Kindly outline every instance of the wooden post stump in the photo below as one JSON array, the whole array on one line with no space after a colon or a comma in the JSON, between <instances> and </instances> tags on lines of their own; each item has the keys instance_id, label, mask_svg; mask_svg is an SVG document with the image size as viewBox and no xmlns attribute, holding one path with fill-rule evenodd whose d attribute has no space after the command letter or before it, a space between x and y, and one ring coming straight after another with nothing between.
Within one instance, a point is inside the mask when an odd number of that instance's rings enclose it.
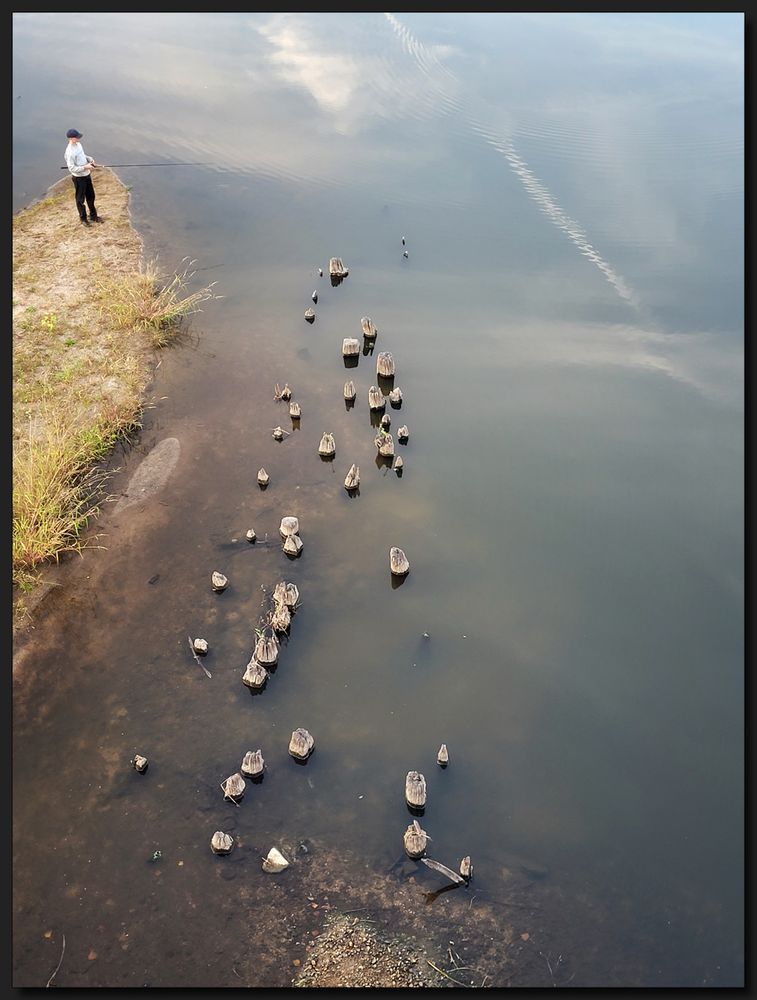
<instances>
[{"instance_id":1,"label":"wooden post stump","mask_svg":"<svg viewBox=\"0 0 757 1000\"><path fill-rule=\"evenodd\" d=\"M370 410L379 411L385 409L386 403L386 398L378 387L372 385L369 390L368 399Z\"/></svg>"},{"instance_id":2,"label":"wooden post stump","mask_svg":"<svg viewBox=\"0 0 757 1000\"><path fill-rule=\"evenodd\" d=\"M297 517L292 515L282 517L280 523L280 527L279 529L282 539L294 534L294 535L299 534L299 521Z\"/></svg>"},{"instance_id":3,"label":"wooden post stump","mask_svg":"<svg viewBox=\"0 0 757 1000\"><path fill-rule=\"evenodd\" d=\"M390 552L390 565L391 573L396 576L404 576L409 572L410 566L409 562L403 550L398 547L391 547Z\"/></svg>"},{"instance_id":4,"label":"wooden post stump","mask_svg":"<svg viewBox=\"0 0 757 1000\"><path fill-rule=\"evenodd\" d=\"M256 661L253 655L247 666L242 679L244 684L253 689L260 689L264 687L268 678L269 674L266 668Z\"/></svg>"},{"instance_id":5,"label":"wooden post stump","mask_svg":"<svg viewBox=\"0 0 757 1000\"><path fill-rule=\"evenodd\" d=\"M211 578L211 585L213 590L217 592L223 591L228 586L228 580L226 576L218 571L213 571Z\"/></svg>"},{"instance_id":6,"label":"wooden post stump","mask_svg":"<svg viewBox=\"0 0 757 1000\"><path fill-rule=\"evenodd\" d=\"M426 785L425 778L422 773L415 771L409 771L406 776L405 789L405 796L407 804L413 808L421 809L425 807L426 799Z\"/></svg>"},{"instance_id":7,"label":"wooden post stump","mask_svg":"<svg viewBox=\"0 0 757 1000\"><path fill-rule=\"evenodd\" d=\"M236 802L242 798L246 789L246 784L240 772L236 772L220 783L224 793L224 799L230 799Z\"/></svg>"},{"instance_id":8,"label":"wooden post stump","mask_svg":"<svg viewBox=\"0 0 757 1000\"><path fill-rule=\"evenodd\" d=\"M360 473L359 468L356 464L352 464L345 478L344 486L347 491L355 490L359 487L360 479Z\"/></svg>"},{"instance_id":9,"label":"wooden post stump","mask_svg":"<svg viewBox=\"0 0 757 1000\"><path fill-rule=\"evenodd\" d=\"M394 377L395 373L395 365L391 352L379 352L377 359L377 375L389 379Z\"/></svg>"},{"instance_id":10,"label":"wooden post stump","mask_svg":"<svg viewBox=\"0 0 757 1000\"><path fill-rule=\"evenodd\" d=\"M428 837L426 833L421 827L416 819L406 829L403 840L405 850L409 857L415 859L421 858L425 852L427 847Z\"/></svg>"},{"instance_id":11,"label":"wooden post stump","mask_svg":"<svg viewBox=\"0 0 757 1000\"><path fill-rule=\"evenodd\" d=\"M216 831L213 835L210 843L211 849L216 855L228 855L232 850L234 846L234 840L230 835L220 831Z\"/></svg>"},{"instance_id":12,"label":"wooden post stump","mask_svg":"<svg viewBox=\"0 0 757 1000\"><path fill-rule=\"evenodd\" d=\"M245 755L241 764L241 771L244 775L253 779L262 775L264 771L264 760L261 748L254 751L248 751Z\"/></svg>"},{"instance_id":13,"label":"wooden post stump","mask_svg":"<svg viewBox=\"0 0 757 1000\"><path fill-rule=\"evenodd\" d=\"M300 760L306 760L314 750L314 740L311 734L305 728L298 728L293 731L290 739L289 748L290 755Z\"/></svg>"},{"instance_id":14,"label":"wooden post stump","mask_svg":"<svg viewBox=\"0 0 757 1000\"><path fill-rule=\"evenodd\" d=\"M372 320L368 317L363 317L361 320L361 324L363 335L366 339L375 339L377 335L377 329Z\"/></svg>"}]
</instances>

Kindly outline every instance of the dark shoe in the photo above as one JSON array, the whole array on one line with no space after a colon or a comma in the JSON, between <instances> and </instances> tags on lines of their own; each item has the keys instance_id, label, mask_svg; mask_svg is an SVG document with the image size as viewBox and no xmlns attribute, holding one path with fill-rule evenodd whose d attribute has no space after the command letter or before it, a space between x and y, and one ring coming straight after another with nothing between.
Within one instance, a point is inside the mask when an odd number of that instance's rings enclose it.
<instances>
[{"instance_id":1,"label":"dark shoe","mask_svg":"<svg viewBox=\"0 0 757 1000\"><path fill-rule=\"evenodd\" d=\"M83 219L80 219L81 224L89 228L91 224L89 220L85 218L81 218Z\"/></svg>"},{"instance_id":2,"label":"dark shoe","mask_svg":"<svg viewBox=\"0 0 757 1000\"><path fill-rule=\"evenodd\" d=\"M104 219L98 216L93 216L95 217L90 217L90 222L99 223L103 223Z\"/></svg>"}]
</instances>

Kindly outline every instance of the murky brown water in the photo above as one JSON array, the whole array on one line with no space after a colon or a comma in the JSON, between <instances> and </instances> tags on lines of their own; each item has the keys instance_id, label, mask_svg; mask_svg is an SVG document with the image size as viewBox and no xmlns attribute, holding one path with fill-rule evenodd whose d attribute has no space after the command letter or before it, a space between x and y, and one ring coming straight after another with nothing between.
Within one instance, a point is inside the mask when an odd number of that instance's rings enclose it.
<instances>
[{"instance_id":1,"label":"murky brown water","mask_svg":"<svg viewBox=\"0 0 757 1000\"><path fill-rule=\"evenodd\" d=\"M16 645L13 718L14 986L44 986L67 943L56 986L285 985L313 917L306 895L373 907L393 926L407 926L437 949L464 919L473 952L498 984L549 985L547 961L563 955L557 984L584 985L738 985L743 975L742 319L732 285L741 263L731 220L742 196L729 21L722 24L720 75L664 63L639 23L634 67L657 66L668 103L642 88L633 107L621 102L599 57L614 21L567 21L563 59L541 76L519 51L549 52L553 26L543 21L408 15L405 27L381 16L252 15L154 15L170 35L177 76L156 104L149 58L128 64L111 50L109 16L142 53L163 36L125 15L95 16L92 73L108 85L95 105L72 111L57 85L65 68L55 55L81 15L16 15L16 204L43 193L64 144L40 129L41 116L73 117L102 162L215 159L214 167L119 172L132 187L133 222L168 268L188 253L223 295L194 320L188 343L162 354L139 442L122 456L113 492L123 491L143 456L168 436L181 442L177 468L160 493L119 513L110 504L97 525L107 549L66 564L30 641ZM476 864L475 884L424 903L438 876L394 868L409 817L402 796L408 769L426 773L432 856L452 866L469 853ZM264 596L281 578L296 581L303 602L264 693L253 696L241 681ZM402 478L376 464L367 395L379 350L392 351L405 401L391 423L410 427ZM259 745L269 770L238 807L223 800L219 784ZM347 371L339 350L368 314L379 328L375 352ZM557 102L577 52L591 65L581 116ZM276 538L283 514L297 514L305 550L291 562ZM313 732L317 751L303 768L287 756L289 733L299 725ZM474 941L491 916L533 956ZM277 843L298 859L282 876L264 875L258 859ZM208 844L216 828L235 833L242 845L228 858L214 858ZM393 588L387 554L395 543L407 551L412 573ZM304 414L296 430L272 389L287 380ZM338 254L351 273L336 289L316 273ZM208 679L189 654L187 634L209 639ZM351 463L361 465L361 495L351 500L341 485ZM316 450L323 430L335 433L336 461L322 463ZM341 387L349 376L359 389L355 408L345 408ZM546 878L523 877L521 858L548 868ZM128 767L135 750L151 759L145 776ZM314 288L320 292L312 327L302 319ZM488 33L508 47L512 61L494 57ZM209 588L216 568L231 582L221 595ZM699 82L688 104L673 100L693 77ZM338 72L340 100L317 82ZM630 148L621 168L609 155L622 139ZM440 742L450 747L449 769L434 764ZM261 465L272 477L264 493L254 480ZM695 143L704 151L690 170L686 153ZM293 431L279 444L270 435L275 424ZM670 117L676 141L659 145Z\"/></svg>"}]
</instances>

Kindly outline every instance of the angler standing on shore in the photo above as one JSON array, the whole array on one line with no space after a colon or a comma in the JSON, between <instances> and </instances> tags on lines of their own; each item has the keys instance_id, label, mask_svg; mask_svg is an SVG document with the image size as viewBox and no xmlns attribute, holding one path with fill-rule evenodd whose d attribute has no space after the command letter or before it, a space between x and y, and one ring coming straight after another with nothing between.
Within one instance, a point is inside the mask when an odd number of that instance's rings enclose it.
<instances>
[{"instance_id":1,"label":"angler standing on shore","mask_svg":"<svg viewBox=\"0 0 757 1000\"><path fill-rule=\"evenodd\" d=\"M77 129L71 128L66 133L68 144L65 151L65 160L72 177L75 189L75 200L81 223L89 228L91 222L100 223L104 222L98 215L95 206L95 192L91 176L92 169L97 166L93 157L86 155L79 140L84 136ZM89 220L85 207L85 200L89 210Z\"/></svg>"}]
</instances>

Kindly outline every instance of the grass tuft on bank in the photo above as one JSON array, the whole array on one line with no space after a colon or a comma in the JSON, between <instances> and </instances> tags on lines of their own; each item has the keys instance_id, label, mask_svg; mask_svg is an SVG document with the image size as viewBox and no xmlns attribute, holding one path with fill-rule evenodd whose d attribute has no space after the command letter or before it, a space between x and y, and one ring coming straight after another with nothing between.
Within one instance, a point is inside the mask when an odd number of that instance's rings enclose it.
<instances>
[{"instance_id":1,"label":"grass tuft on bank","mask_svg":"<svg viewBox=\"0 0 757 1000\"><path fill-rule=\"evenodd\" d=\"M12 570L17 618L26 615L24 596L33 593L43 567L99 541L88 529L106 495L108 474L100 465L117 441L139 429L146 390L154 367L155 349L167 346L181 334L184 320L216 296L212 285L195 289L193 262L187 259L171 278L162 277L155 261L143 264L143 245L129 219L128 190L111 170L103 169L95 177L98 205L106 224L88 229L79 224L69 179L54 184L47 196L13 218L13 485Z\"/></svg>"}]
</instances>

